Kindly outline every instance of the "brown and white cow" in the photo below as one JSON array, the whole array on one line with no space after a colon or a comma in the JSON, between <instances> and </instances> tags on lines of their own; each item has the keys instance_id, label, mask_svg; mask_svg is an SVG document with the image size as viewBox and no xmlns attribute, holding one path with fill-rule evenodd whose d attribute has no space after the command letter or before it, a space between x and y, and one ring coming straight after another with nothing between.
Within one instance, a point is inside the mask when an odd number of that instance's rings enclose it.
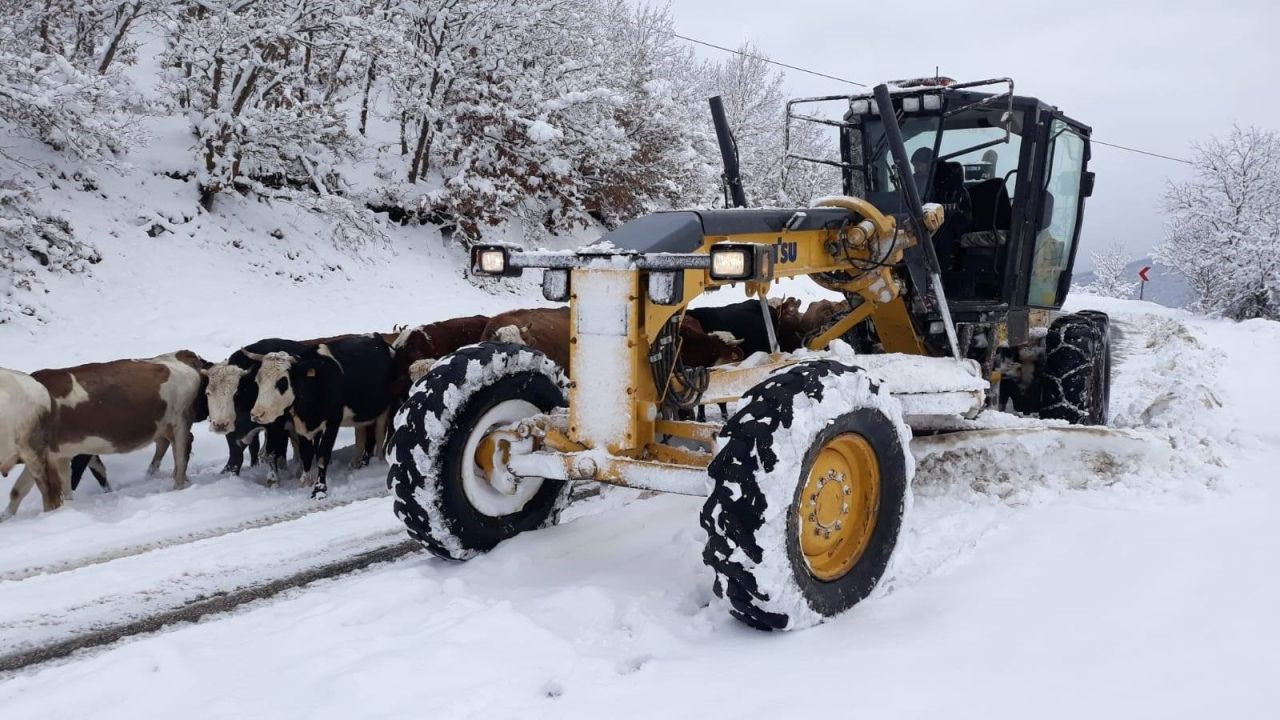
<instances>
[{"instance_id":1,"label":"brown and white cow","mask_svg":"<svg viewBox=\"0 0 1280 720\"><path fill-rule=\"evenodd\" d=\"M203 392L204 377L200 371L209 364L192 352L185 350L144 360L124 360L37 371L31 376L47 390L51 402L44 452L44 478L29 464L12 489L7 513L12 516L31 487L42 479L46 510L56 508L71 494L71 462L76 455L103 455L130 452L156 443L158 459L169 446L173 447L175 488L185 487L191 440L191 425L208 415Z\"/></svg>"},{"instance_id":2,"label":"brown and white cow","mask_svg":"<svg viewBox=\"0 0 1280 720\"><path fill-rule=\"evenodd\" d=\"M395 352L392 392L396 408L406 398L411 384L415 379L410 368L416 363L428 360L435 360L452 353L465 346L480 342L490 317L481 315L475 315L448 319L415 327L402 329L389 343Z\"/></svg>"},{"instance_id":3,"label":"brown and white cow","mask_svg":"<svg viewBox=\"0 0 1280 720\"><path fill-rule=\"evenodd\" d=\"M482 335L483 340L525 345L540 351L563 368L569 369L569 308L536 308L511 311L494 316L489 322ZM741 340L726 332L705 332L699 323L691 317L685 316L680 328L681 358L685 364L693 366L710 366L743 360Z\"/></svg>"},{"instance_id":4,"label":"brown and white cow","mask_svg":"<svg viewBox=\"0 0 1280 720\"><path fill-rule=\"evenodd\" d=\"M0 476L6 477L17 464L25 465L23 475L29 475L31 482L39 486L44 497L45 510L53 509L57 505L51 505L54 494L46 489L43 466L48 424L52 403L46 388L28 374L0 368ZM7 511L0 515L0 520L12 514Z\"/></svg>"},{"instance_id":5,"label":"brown and white cow","mask_svg":"<svg viewBox=\"0 0 1280 720\"><path fill-rule=\"evenodd\" d=\"M492 317L482 332L481 340L525 345L541 352L562 368L569 369L570 316L568 307L537 308L508 311Z\"/></svg>"}]
</instances>

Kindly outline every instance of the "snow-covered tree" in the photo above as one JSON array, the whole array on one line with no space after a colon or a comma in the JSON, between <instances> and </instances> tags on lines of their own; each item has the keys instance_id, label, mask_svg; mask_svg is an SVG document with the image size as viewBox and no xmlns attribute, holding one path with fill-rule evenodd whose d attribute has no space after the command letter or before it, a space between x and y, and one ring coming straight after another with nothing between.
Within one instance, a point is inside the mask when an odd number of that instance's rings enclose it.
<instances>
[{"instance_id":1,"label":"snow-covered tree","mask_svg":"<svg viewBox=\"0 0 1280 720\"><path fill-rule=\"evenodd\" d=\"M720 95L724 102L728 120L738 146L742 177L749 204L756 206L807 205L814 197L837 193L840 188L839 174L833 167L786 158L784 77L753 44L747 43L738 48L738 53L710 67L705 77L705 92L709 95ZM822 126L807 122L792 122L789 153L812 158L834 159L838 156L833 133L823 133ZM719 164L718 149L714 161Z\"/></svg>"},{"instance_id":2,"label":"snow-covered tree","mask_svg":"<svg viewBox=\"0 0 1280 720\"><path fill-rule=\"evenodd\" d=\"M1094 279L1084 290L1098 296L1126 299L1133 297L1139 282L1130 276L1127 267L1134 260L1122 243L1112 242L1100 250L1090 252L1093 267Z\"/></svg>"},{"instance_id":3,"label":"snow-covered tree","mask_svg":"<svg viewBox=\"0 0 1280 720\"><path fill-rule=\"evenodd\" d=\"M209 208L217 194L239 185L254 190L284 187L307 187L322 197L335 189L334 165L351 151L346 118L337 106L354 70L348 64L354 42L349 32L363 3L340 0L197 0L173 5L169 23L169 43L163 59L169 70L165 81L175 104L187 110L196 138L202 204Z\"/></svg>"},{"instance_id":4,"label":"snow-covered tree","mask_svg":"<svg viewBox=\"0 0 1280 720\"><path fill-rule=\"evenodd\" d=\"M1215 137L1194 146L1194 178L1184 183L1170 185L1164 197L1169 220L1165 241L1156 249L1156 258L1184 274L1197 296L1196 305L1203 311L1239 320L1259 317L1280 320L1280 131L1236 127L1224 138Z\"/></svg>"},{"instance_id":5,"label":"snow-covered tree","mask_svg":"<svg viewBox=\"0 0 1280 720\"><path fill-rule=\"evenodd\" d=\"M611 114L622 135L601 139L591 156L577 161L578 171L588 178L586 200L588 211L610 226L654 210L696 204L716 187L716 169L707 159L716 149L705 122L708 112L703 84L704 63L697 62L690 48L674 36L673 22L667 6L635 5L624 0L602 0L595 28L599 38L592 51L608 57L601 80L617 91ZM582 53L582 62L588 62L591 56Z\"/></svg>"},{"instance_id":6,"label":"snow-covered tree","mask_svg":"<svg viewBox=\"0 0 1280 720\"><path fill-rule=\"evenodd\" d=\"M665 8L635 7L621 0L414 0L396 5L397 26L409 29L394 58L382 59L393 99L392 117L405 128L402 150L406 158L405 185L391 190L430 215L455 220L465 238L477 238L483 226L519 217L531 226L556 231L594 219L612 225L649 210L681 203L699 191L706 175L691 110L698 104L692 54L672 38L670 17Z\"/></svg>"}]
</instances>

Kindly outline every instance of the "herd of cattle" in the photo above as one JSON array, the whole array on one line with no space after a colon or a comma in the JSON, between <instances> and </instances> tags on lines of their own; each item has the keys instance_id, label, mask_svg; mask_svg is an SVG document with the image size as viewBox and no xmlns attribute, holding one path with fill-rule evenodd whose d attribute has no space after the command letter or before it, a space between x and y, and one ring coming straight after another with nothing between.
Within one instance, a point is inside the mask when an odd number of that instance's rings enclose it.
<instances>
[{"instance_id":1,"label":"herd of cattle","mask_svg":"<svg viewBox=\"0 0 1280 720\"><path fill-rule=\"evenodd\" d=\"M455 318L392 332L304 340L264 339L236 350L226 361L212 364L188 349L143 360L120 360L26 373L0 368L0 474L6 476L18 463L24 466L10 493L9 505L0 518L12 516L33 485L41 490L45 511L59 507L88 469L107 492L111 490L100 455L133 452L154 443L155 451L148 473L156 472L165 454L172 448L175 488L185 487L194 423L207 420L211 431L226 436L228 459L223 471L239 474L247 449L251 464L266 463L268 484L275 484L290 443L315 498L327 495L327 470L340 426L355 427L357 468L382 455L391 415L407 397L411 386L438 359L462 347L482 341L508 342L532 346L568 370L570 323L568 307L515 310L496 315ZM756 300L720 307L689 309L680 327L682 361L689 366L708 366L733 362L770 347L762 310ZM811 304L801 313L799 300L791 298L769 305L780 349L794 350L848 306L823 300Z\"/></svg>"}]
</instances>

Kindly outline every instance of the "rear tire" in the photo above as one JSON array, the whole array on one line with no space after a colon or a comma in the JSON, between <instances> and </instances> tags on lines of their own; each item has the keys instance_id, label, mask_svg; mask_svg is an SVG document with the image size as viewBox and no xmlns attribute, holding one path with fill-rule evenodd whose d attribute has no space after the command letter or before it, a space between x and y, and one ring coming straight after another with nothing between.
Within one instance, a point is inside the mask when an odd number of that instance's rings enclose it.
<instances>
[{"instance_id":1,"label":"rear tire","mask_svg":"<svg viewBox=\"0 0 1280 720\"><path fill-rule=\"evenodd\" d=\"M1104 425L1108 419L1111 375L1111 348L1108 316L1098 311L1084 311L1057 318L1050 327L1046 340L1044 360L1039 370L1040 400L1040 418L1058 419L1081 425Z\"/></svg>"},{"instance_id":2,"label":"rear tire","mask_svg":"<svg viewBox=\"0 0 1280 720\"><path fill-rule=\"evenodd\" d=\"M740 407L721 432L718 453L708 469L713 486L699 519L708 537L702 557L715 573L714 592L726 601L731 615L756 629L801 629L843 612L869 595L887 570L910 499L909 487L915 464L909 452L910 431L902 420L899 403L860 370L825 360L795 365L770 377L744 395Z\"/></svg>"},{"instance_id":3,"label":"rear tire","mask_svg":"<svg viewBox=\"0 0 1280 720\"><path fill-rule=\"evenodd\" d=\"M485 480L474 459L475 445L490 429L564 406L567 381L559 368L542 354L523 346L481 342L439 360L412 388L408 399L396 415L391 445L388 484L394 495L394 509L411 536L440 558L467 560L520 533L554 524L568 500L570 484L552 480L525 479L513 495L501 493Z\"/></svg>"}]
</instances>

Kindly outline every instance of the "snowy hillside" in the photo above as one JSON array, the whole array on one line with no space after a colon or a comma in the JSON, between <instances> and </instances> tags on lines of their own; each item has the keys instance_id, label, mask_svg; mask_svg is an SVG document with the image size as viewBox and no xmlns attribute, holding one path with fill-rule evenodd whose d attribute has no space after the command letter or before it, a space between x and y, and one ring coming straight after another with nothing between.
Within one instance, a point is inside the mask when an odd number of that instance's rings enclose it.
<instances>
[{"instance_id":1,"label":"snowy hillside","mask_svg":"<svg viewBox=\"0 0 1280 720\"><path fill-rule=\"evenodd\" d=\"M1074 298L1075 304L1109 310L1119 326L1112 421L1153 440L1117 448L1029 446L923 457L899 564L876 595L845 616L807 632L767 635L744 629L712 601L694 499L611 491L571 507L569 523L523 536L468 564L447 564L419 553L209 618L0 678L4 718L200 716L243 717L624 717L793 716L829 707L824 693L803 691L819 677L839 673L843 708L887 717L1257 716L1270 706L1271 652L1280 640L1272 610L1280 600L1280 584L1258 562L1280 551L1280 488L1271 481L1280 451L1270 359L1280 352L1280 324L1207 321L1147 303ZM239 479L218 477L222 441L198 428L194 488L173 493L166 478L140 479L144 456L107 458L120 492L106 496L86 484L68 509L42 516L30 503L0 533L0 655L401 542L401 529L383 495L381 468L339 473L328 504L313 507L299 488L265 489L254 472ZM242 273L220 252L183 252L161 235L137 257L155 256L143 284L105 275L83 285L60 317L67 331L25 333L3 327L6 362L25 367L189 346L215 357L240 340L280 328L305 334L371 328L528 303L522 298L477 292L451 273L422 274L452 261L425 251L343 270L353 281L282 282L277 276Z\"/></svg>"},{"instance_id":2,"label":"snowy hillside","mask_svg":"<svg viewBox=\"0 0 1280 720\"><path fill-rule=\"evenodd\" d=\"M1164 306L1177 308L1186 307L1193 299L1191 290L1185 278L1172 268L1156 262L1149 256L1129 262L1124 269L1124 276L1137 282L1138 271L1147 266L1152 268L1149 274L1151 278L1144 291L1144 299ZM1094 271L1086 271L1073 275L1073 283L1080 286L1087 286L1095 281ZM1134 297L1138 297L1135 290Z\"/></svg>"}]
</instances>

